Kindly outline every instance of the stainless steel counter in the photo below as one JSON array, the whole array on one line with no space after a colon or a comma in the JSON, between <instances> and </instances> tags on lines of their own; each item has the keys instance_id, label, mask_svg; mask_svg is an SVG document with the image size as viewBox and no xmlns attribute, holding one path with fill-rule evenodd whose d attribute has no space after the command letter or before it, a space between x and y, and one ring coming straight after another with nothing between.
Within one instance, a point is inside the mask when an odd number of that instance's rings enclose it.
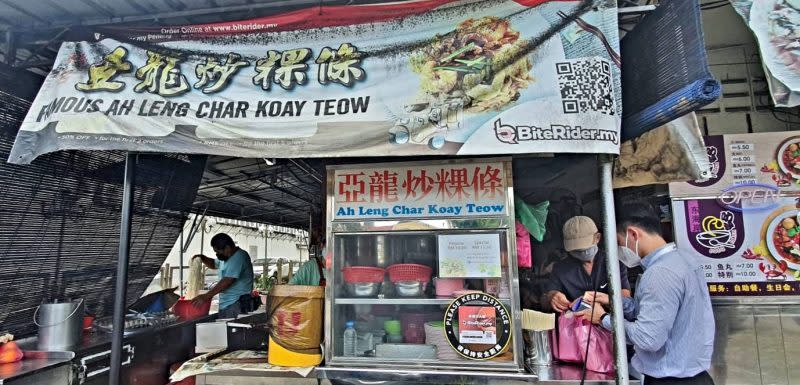
<instances>
[{"instance_id":1,"label":"stainless steel counter","mask_svg":"<svg viewBox=\"0 0 800 385\"><path fill-rule=\"evenodd\" d=\"M69 384L71 369L69 368L70 362L76 355L72 352L52 352L30 351L23 351L23 360L15 363L5 364L0 364L0 385L35 384Z\"/></svg>"},{"instance_id":2,"label":"stainless steel counter","mask_svg":"<svg viewBox=\"0 0 800 385\"><path fill-rule=\"evenodd\" d=\"M717 385L745 385L800 384L800 367L794 363L800 355L800 308L800 299L796 298L715 299L714 307L716 330L714 353L710 372Z\"/></svg>"},{"instance_id":3,"label":"stainless steel counter","mask_svg":"<svg viewBox=\"0 0 800 385\"><path fill-rule=\"evenodd\" d=\"M307 378L276 374L267 375L242 372L226 372L215 374L199 375L196 379L198 385L284 385L317 384L318 379L321 384L348 385L369 385L379 383L385 385L440 384L510 385L523 384L580 384L581 376L581 368L576 366L556 364L539 369L536 374L469 371L455 371L412 369L345 368L339 367L319 367ZM615 385L615 378L610 375L588 372L585 384L600 385ZM639 384L635 380L630 384Z\"/></svg>"}]
</instances>

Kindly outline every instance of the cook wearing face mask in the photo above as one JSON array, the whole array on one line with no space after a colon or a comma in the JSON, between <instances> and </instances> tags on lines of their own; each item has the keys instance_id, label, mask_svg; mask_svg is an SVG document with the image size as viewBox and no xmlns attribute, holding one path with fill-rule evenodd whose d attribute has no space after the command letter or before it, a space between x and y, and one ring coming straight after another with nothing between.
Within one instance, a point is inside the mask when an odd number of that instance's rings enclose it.
<instances>
[{"instance_id":1,"label":"cook wearing face mask","mask_svg":"<svg viewBox=\"0 0 800 385\"><path fill-rule=\"evenodd\" d=\"M553 311L562 312L568 309L575 300L583 296L587 292L592 292L596 289L600 293L608 294L609 290L608 274L606 266L605 254L599 247L601 236L594 221L590 218L585 216L578 216L570 218L564 225L563 230L564 248L570 256L555 264L546 287L546 291L542 302ZM630 297L630 289L627 277L627 269L621 266L620 271L622 279L622 294Z\"/></svg>"},{"instance_id":2,"label":"cook wearing face mask","mask_svg":"<svg viewBox=\"0 0 800 385\"><path fill-rule=\"evenodd\" d=\"M635 353L631 361L633 368L644 375L643 384L714 384L708 372L713 351L715 324L709 295L699 261L691 254L682 252L672 243L666 243L661 234L661 224L655 211L647 203L630 203L617 210L617 240L621 249L619 258L632 264L641 263L644 269L634 298L623 298L622 303L625 317L624 326L627 343L634 345ZM577 314L611 331L611 320L602 306L596 306L593 311L588 310ZM607 302L607 298L597 296L597 303Z\"/></svg>"}]
</instances>

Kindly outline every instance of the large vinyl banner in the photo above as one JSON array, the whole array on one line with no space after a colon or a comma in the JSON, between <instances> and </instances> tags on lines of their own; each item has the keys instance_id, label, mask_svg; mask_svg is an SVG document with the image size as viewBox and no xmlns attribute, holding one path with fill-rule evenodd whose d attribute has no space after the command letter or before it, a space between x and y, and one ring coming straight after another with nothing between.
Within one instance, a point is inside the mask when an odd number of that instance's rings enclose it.
<instances>
[{"instance_id":1,"label":"large vinyl banner","mask_svg":"<svg viewBox=\"0 0 800 385\"><path fill-rule=\"evenodd\" d=\"M800 31L800 1L794 0L730 0L733 6L754 34L758 43L764 70L774 104L779 107L792 107L800 105L800 43L796 40Z\"/></svg>"},{"instance_id":2,"label":"large vinyl banner","mask_svg":"<svg viewBox=\"0 0 800 385\"><path fill-rule=\"evenodd\" d=\"M102 29L95 34L96 41L65 42L19 133L9 160L13 163L28 163L41 154L63 149L101 149L214 154L247 157L310 157L541 153L618 153L621 101L616 4L614 0L494 0L472 1L431 0L374 5L319 7L244 22L128 30Z\"/></svg>"}]
</instances>

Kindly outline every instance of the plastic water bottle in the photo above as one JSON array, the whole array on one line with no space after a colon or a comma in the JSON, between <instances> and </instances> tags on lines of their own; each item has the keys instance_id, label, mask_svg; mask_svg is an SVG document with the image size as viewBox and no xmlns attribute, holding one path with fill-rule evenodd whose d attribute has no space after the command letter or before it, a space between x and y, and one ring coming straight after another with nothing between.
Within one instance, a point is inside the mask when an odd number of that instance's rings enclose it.
<instances>
[{"instance_id":1,"label":"plastic water bottle","mask_svg":"<svg viewBox=\"0 0 800 385\"><path fill-rule=\"evenodd\" d=\"M357 334L355 329L355 325L354 321L347 321L346 324L346 328L344 332L343 339L343 355L348 357L352 357L356 356Z\"/></svg>"}]
</instances>

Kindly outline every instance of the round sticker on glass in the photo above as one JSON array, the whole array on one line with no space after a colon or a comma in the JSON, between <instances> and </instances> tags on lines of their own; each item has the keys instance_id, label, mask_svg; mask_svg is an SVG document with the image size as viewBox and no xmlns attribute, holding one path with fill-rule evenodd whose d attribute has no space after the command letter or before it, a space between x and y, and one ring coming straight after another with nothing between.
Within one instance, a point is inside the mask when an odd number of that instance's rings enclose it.
<instances>
[{"instance_id":1,"label":"round sticker on glass","mask_svg":"<svg viewBox=\"0 0 800 385\"><path fill-rule=\"evenodd\" d=\"M484 293L469 293L461 296L452 301L445 312L444 325L445 332L448 342L457 353L466 358L477 360L487 360L501 355L506 349L510 341L512 324L510 311L497 298Z\"/></svg>"}]
</instances>

